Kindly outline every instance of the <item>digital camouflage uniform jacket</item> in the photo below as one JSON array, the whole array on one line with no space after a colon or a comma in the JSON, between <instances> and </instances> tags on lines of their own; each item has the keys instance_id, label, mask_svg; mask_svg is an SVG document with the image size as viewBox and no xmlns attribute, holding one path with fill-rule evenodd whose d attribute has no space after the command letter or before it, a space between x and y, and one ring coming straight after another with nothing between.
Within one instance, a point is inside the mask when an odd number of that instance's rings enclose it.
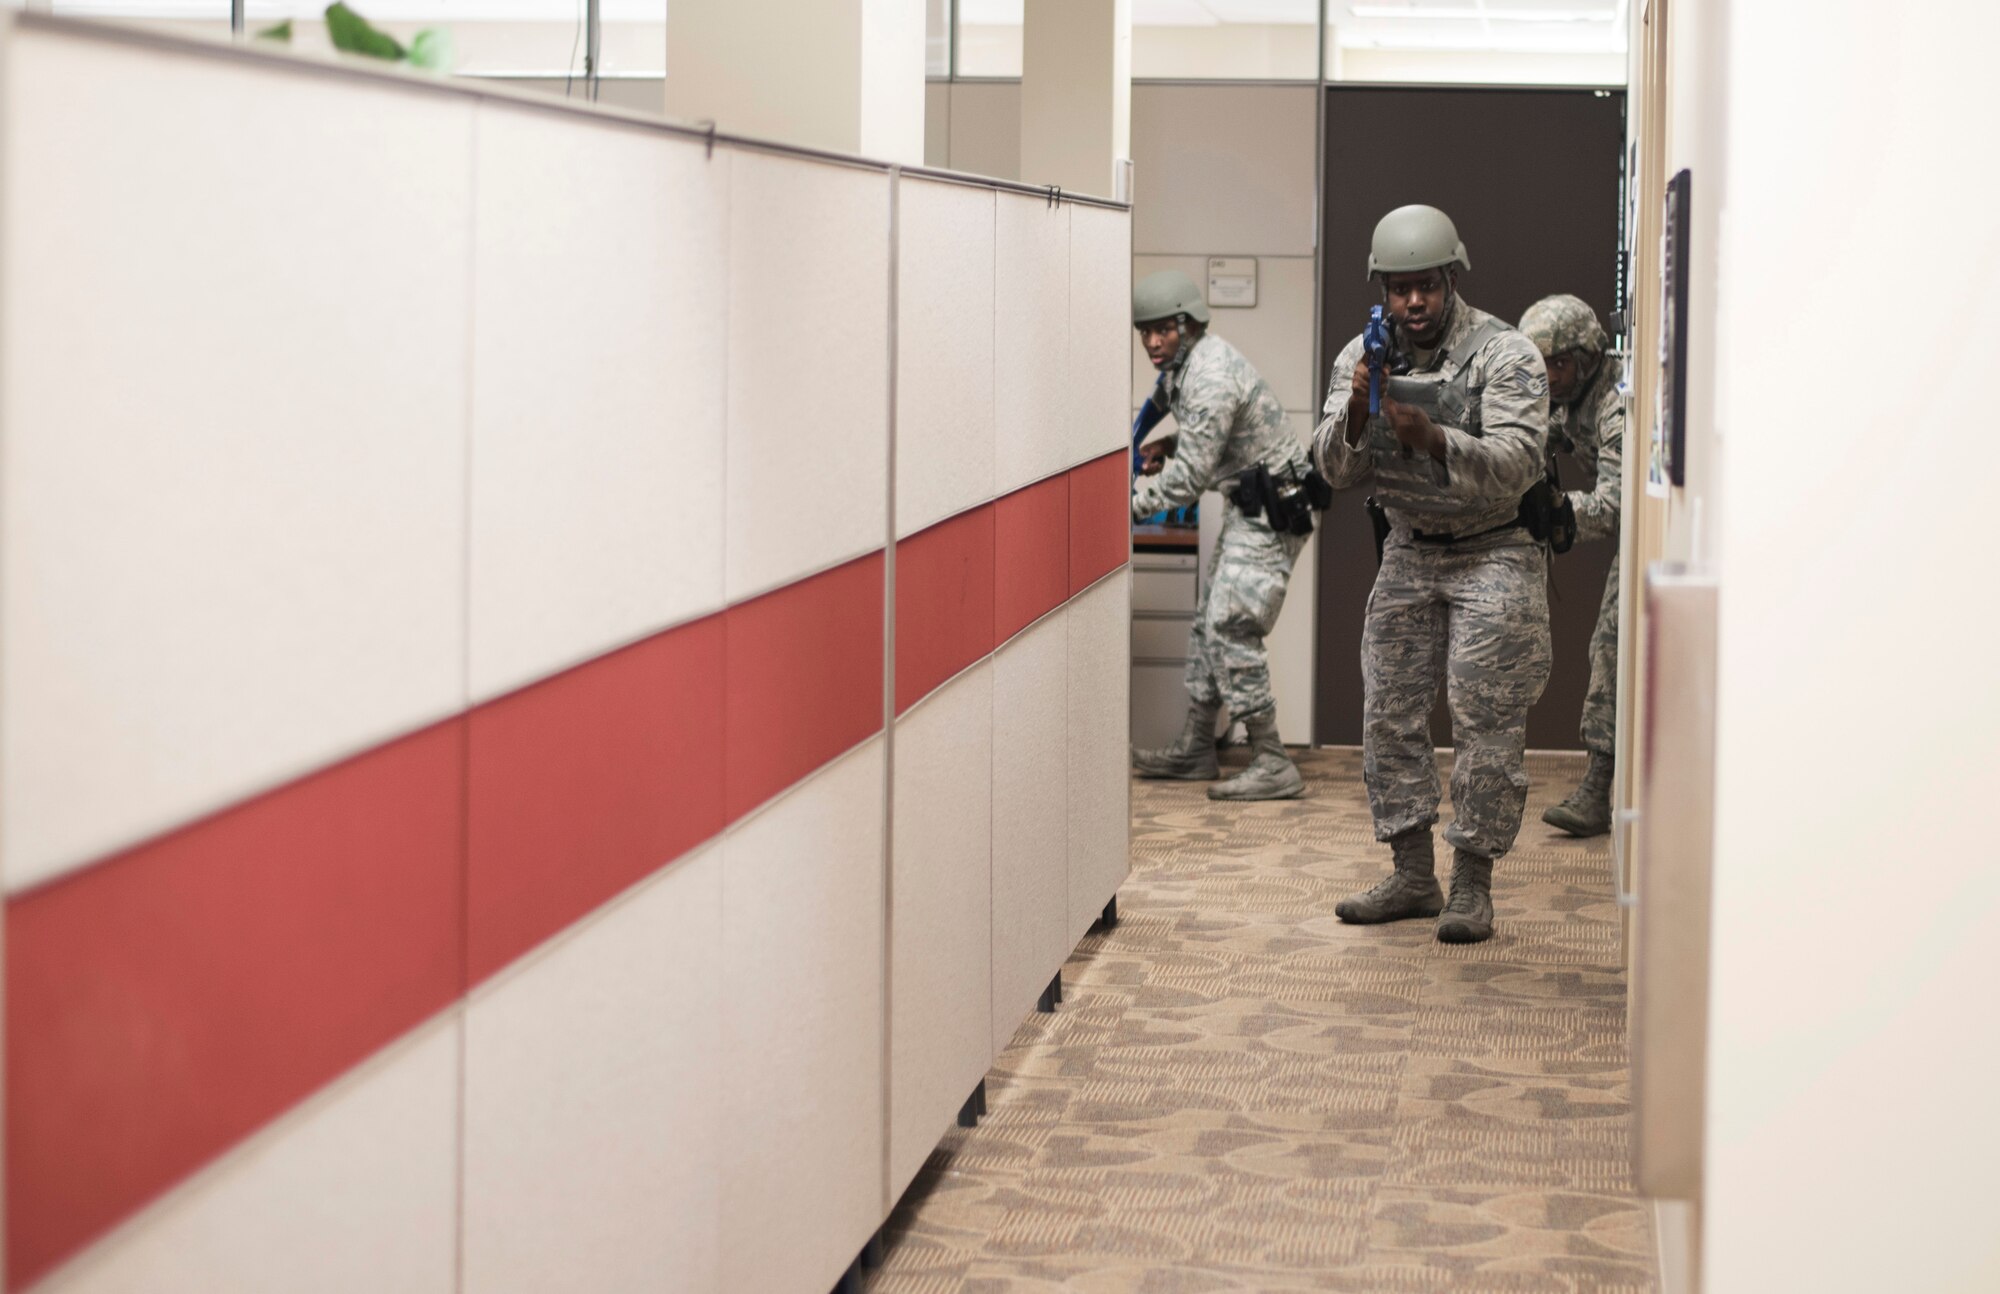
<instances>
[{"instance_id":1,"label":"digital camouflage uniform jacket","mask_svg":"<svg viewBox=\"0 0 2000 1294\"><path fill-rule=\"evenodd\" d=\"M1247 359L1224 339L1208 332L1191 347L1180 369L1169 377L1170 408L1177 425L1177 446L1160 473L1136 482L1130 510L1135 518L1195 503L1202 493L1228 483L1238 472L1262 462L1275 478L1302 481L1308 469L1304 450L1289 427L1281 403Z\"/></svg>"},{"instance_id":2,"label":"digital camouflage uniform jacket","mask_svg":"<svg viewBox=\"0 0 2000 1294\"><path fill-rule=\"evenodd\" d=\"M1597 374L1576 401L1551 411L1551 448L1568 447L1591 480L1592 489L1567 491L1575 513L1579 541L1617 538L1622 496L1622 441L1626 417L1623 398L1618 391L1617 358L1607 354L1600 362ZM1590 645L1591 670L1579 727L1585 749L1609 756L1615 746L1618 603L1620 596L1620 565L1616 555L1612 556Z\"/></svg>"},{"instance_id":3,"label":"digital camouflage uniform jacket","mask_svg":"<svg viewBox=\"0 0 2000 1294\"><path fill-rule=\"evenodd\" d=\"M1444 462L1401 447L1385 418L1374 418L1356 446L1348 446L1345 437L1350 386L1355 368L1363 359L1363 339L1357 335L1336 358L1323 411L1326 416L1314 434L1314 457L1335 488L1350 487L1373 475L1373 496L1383 505L1394 532L1406 536L1410 530L1471 536L1504 527L1517 516L1521 498L1544 473L1549 408L1547 374L1538 350L1525 336L1504 323L1469 355L1458 354L1470 336L1493 317L1457 297L1445 333L1426 367L1409 375L1452 384L1463 371L1468 406L1463 425L1443 426L1447 444Z\"/></svg>"},{"instance_id":4,"label":"digital camouflage uniform jacket","mask_svg":"<svg viewBox=\"0 0 2000 1294\"><path fill-rule=\"evenodd\" d=\"M1619 378L1617 358L1605 354L1592 381L1575 402L1550 409L1550 448L1570 450L1587 476L1586 488L1567 491L1575 512L1579 542L1610 538L1618 533L1622 491L1622 443L1626 417L1623 397L1618 392Z\"/></svg>"}]
</instances>

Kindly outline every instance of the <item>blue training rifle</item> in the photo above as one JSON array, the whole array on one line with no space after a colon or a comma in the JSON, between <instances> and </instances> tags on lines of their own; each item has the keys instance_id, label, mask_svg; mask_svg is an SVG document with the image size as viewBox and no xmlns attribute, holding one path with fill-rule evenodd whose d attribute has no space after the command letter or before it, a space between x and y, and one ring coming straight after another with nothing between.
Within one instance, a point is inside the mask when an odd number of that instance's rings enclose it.
<instances>
[{"instance_id":1,"label":"blue training rifle","mask_svg":"<svg viewBox=\"0 0 2000 1294\"><path fill-rule=\"evenodd\" d=\"M1165 397L1166 374L1162 372L1153 391L1142 405L1134 421L1131 440L1132 454L1131 474L1135 480L1140 473L1142 461L1141 447L1146 437L1165 417L1169 411Z\"/></svg>"},{"instance_id":2,"label":"blue training rifle","mask_svg":"<svg viewBox=\"0 0 2000 1294\"><path fill-rule=\"evenodd\" d=\"M1382 387L1392 340L1392 329L1383 307L1378 305L1371 307L1368 323L1363 334L1364 352L1369 370L1369 411L1371 416L1379 415Z\"/></svg>"}]
</instances>

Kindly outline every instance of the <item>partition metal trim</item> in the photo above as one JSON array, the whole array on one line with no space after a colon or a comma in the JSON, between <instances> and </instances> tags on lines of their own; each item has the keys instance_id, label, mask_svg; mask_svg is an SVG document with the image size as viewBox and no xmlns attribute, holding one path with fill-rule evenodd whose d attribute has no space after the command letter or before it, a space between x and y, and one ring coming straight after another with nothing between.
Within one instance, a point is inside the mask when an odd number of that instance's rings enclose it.
<instances>
[{"instance_id":1,"label":"partition metal trim","mask_svg":"<svg viewBox=\"0 0 2000 1294\"><path fill-rule=\"evenodd\" d=\"M1130 85L1152 87L1290 87L1309 88L1315 83L1312 77L1135 77L1129 78ZM1023 78L1015 76L957 76L950 78L953 83L967 85L1020 85ZM946 78L929 77L930 83L942 83Z\"/></svg>"},{"instance_id":2,"label":"partition metal trim","mask_svg":"<svg viewBox=\"0 0 2000 1294\"><path fill-rule=\"evenodd\" d=\"M1315 50L1316 82L1322 84L1327 80L1326 53L1327 7L1329 0L1320 0L1316 10L1315 24L1316 40Z\"/></svg>"},{"instance_id":3,"label":"partition metal trim","mask_svg":"<svg viewBox=\"0 0 2000 1294\"><path fill-rule=\"evenodd\" d=\"M1055 186L1041 185L926 166L900 166L899 171L904 176L925 179L1029 196L1050 201L1054 205L1066 204L1129 212L1132 204L1109 198L1076 192Z\"/></svg>"},{"instance_id":4,"label":"partition metal trim","mask_svg":"<svg viewBox=\"0 0 2000 1294\"><path fill-rule=\"evenodd\" d=\"M13 138L10 117L19 96L0 92L0 178L8 175L8 142ZM11 249L7 213L9 204L0 201L0 286L10 281L12 270L9 260ZM11 431L6 422L7 401L0 399L0 485L11 475L10 455ZM8 999L6 922L0 919L0 1016ZM0 308L0 394L6 391L6 359L8 352L7 310ZM10 48L0 39L0 85L12 73ZM0 1271L5 1271L9 1256L6 1226L0 1224ZM6 1218L9 1201L4 1172L0 1174L0 1222ZM7 1064L0 1063L0 1104L7 1104L10 1096L6 1082ZM0 1027L0 1062L7 1061L5 1031ZM6 1151L6 1128L0 1119L0 1157ZM4 785L4 765L0 763L0 785ZM4 867L0 867L0 888L4 888ZM1 25L12 15L0 13ZM29 0L29 4L46 3L46 0ZM0 37L9 29L0 25ZM4 629L0 629L0 641L5 639Z\"/></svg>"},{"instance_id":5,"label":"partition metal trim","mask_svg":"<svg viewBox=\"0 0 2000 1294\"><path fill-rule=\"evenodd\" d=\"M1344 80L1327 83L1336 89L1445 90L1487 90L1499 92L1548 91L1582 91L1610 93L1624 93L1627 87L1617 83L1560 83L1369 81Z\"/></svg>"},{"instance_id":6,"label":"partition metal trim","mask_svg":"<svg viewBox=\"0 0 2000 1294\"><path fill-rule=\"evenodd\" d=\"M959 58L958 41L960 20L959 15L959 0L949 0L947 19L947 71L945 80L952 82L959 80L958 71Z\"/></svg>"},{"instance_id":7,"label":"partition metal trim","mask_svg":"<svg viewBox=\"0 0 2000 1294\"><path fill-rule=\"evenodd\" d=\"M459 80L527 81L558 81L572 78L570 73L547 68L477 69L452 73ZM664 82L664 76L661 72L638 70L602 70L597 78L601 81Z\"/></svg>"},{"instance_id":8,"label":"partition metal trim","mask_svg":"<svg viewBox=\"0 0 2000 1294\"><path fill-rule=\"evenodd\" d=\"M1312 404L1308 410L1311 426L1316 429L1324 408L1326 373L1324 358L1324 223L1325 155L1328 96L1326 56L1327 12L1330 0L1318 0L1316 23L1316 53L1318 73L1315 83L1312 285ZM1312 541L1315 557L1311 641L1310 702L1307 747L1319 747L1317 691L1321 627L1317 566L1324 557L1325 525L1316 526ZM1308 458L1312 456L1312 431L1308 431Z\"/></svg>"},{"instance_id":9,"label":"partition metal trim","mask_svg":"<svg viewBox=\"0 0 2000 1294\"><path fill-rule=\"evenodd\" d=\"M882 826L882 902L881 1065L880 1212L885 1220L897 1202L891 1196L895 1141L894 1027L895 917L894 868L895 855L896 701L897 455L899 367L900 202L901 168L893 165L888 170L888 216L885 507L882 687L884 744Z\"/></svg>"}]
</instances>

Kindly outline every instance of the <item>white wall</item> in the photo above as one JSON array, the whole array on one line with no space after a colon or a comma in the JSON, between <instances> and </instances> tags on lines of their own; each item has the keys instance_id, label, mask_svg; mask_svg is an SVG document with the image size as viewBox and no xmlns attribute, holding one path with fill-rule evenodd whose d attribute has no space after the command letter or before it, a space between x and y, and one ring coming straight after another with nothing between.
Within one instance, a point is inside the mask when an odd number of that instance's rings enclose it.
<instances>
[{"instance_id":1,"label":"white wall","mask_svg":"<svg viewBox=\"0 0 2000 1294\"><path fill-rule=\"evenodd\" d=\"M1028 0L1030 21L1025 39L1022 102L1021 170L1031 184L1056 185L1070 191L1107 196L1113 193L1116 175L1130 154L1131 46L1129 0Z\"/></svg>"},{"instance_id":2,"label":"white wall","mask_svg":"<svg viewBox=\"0 0 2000 1294\"><path fill-rule=\"evenodd\" d=\"M2000 1130L1991 1113L2000 1042L1989 985L2000 934L2000 868L1986 810L2000 786L2000 676L1993 668L1993 517L2000 513L2000 479L1987 466L1999 425L1990 407L1951 380L1990 367L1986 304L2000 289L2000 264L1984 249L1995 190L1989 168L1969 164L1961 128L2000 117L1988 53L2000 39L2000 12L1963 1L1910 10L1888 25L1859 3L1820 5L1810 23L1770 5L1701 6L1715 27L1677 32L1675 94L1714 102L1722 132L1676 112L1676 152L1697 164L1695 187L1718 203L1715 276L1714 357L1713 435L1694 448L1728 487L1709 495L1721 584L1712 1004L1704 1259L1706 1294L1964 1292L2000 1289L2000 1235L1990 1215ZM1914 364L1871 339L1870 321L1907 320ZM1974 245L1924 248L1926 229L1978 232ZM1781 336L1794 340L1778 382L1764 347Z\"/></svg>"},{"instance_id":3,"label":"white wall","mask_svg":"<svg viewBox=\"0 0 2000 1294\"><path fill-rule=\"evenodd\" d=\"M924 0L679 0L669 8L666 26L666 107L670 116L717 120L725 130L820 148L913 163L923 155Z\"/></svg>"},{"instance_id":4,"label":"white wall","mask_svg":"<svg viewBox=\"0 0 2000 1294\"><path fill-rule=\"evenodd\" d=\"M1312 23L1230 23L1211 26L1135 26L1133 30L1133 75L1144 78L1312 79L1317 75L1318 63L1314 46L1317 27Z\"/></svg>"},{"instance_id":5,"label":"white wall","mask_svg":"<svg viewBox=\"0 0 2000 1294\"><path fill-rule=\"evenodd\" d=\"M935 145L927 142L926 163L968 173L1016 180L1020 179L1021 88L1018 81L929 83L932 111L942 106L943 120L937 133L927 123L927 140L937 140ZM934 146L942 151L927 151Z\"/></svg>"},{"instance_id":6,"label":"white wall","mask_svg":"<svg viewBox=\"0 0 2000 1294\"><path fill-rule=\"evenodd\" d=\"M664 108L664 80L658 76L632 76L600 80L597 102L603 105L637 112L660 113ZM553 76L495 76L490 81L522 90L575 100L587 99L587 89L581 77Z\"/></svg>"},{"instance_id":7,"label":"white wall","mask_svg":"<svg viewBox=\"0 0 2000 1294\"><path fill-rule=\"evenodd\" d=\"M1727 66L1728 9L1686 3L1668 6L1670 87L1667 109L1667 176L1688 168L1697 178L1691 189L1691 236L1690 313L1697 319L1714 317L1720 284L1718 258L1723 167L1733 126L1726 94L1716 93L1716 80ZM1678 561L1713 561L1721 554L1716 524L1723 482L1714 448L1723 422L1714 409L1717 347L1714 330L1695 330L1689 341L1687 396L1689 412L1684 486L1670 492L1664 555Z\"/></svg>"},{"instance_id":8,"label":"white wall","mask_svg":"<svg viewBox=\"0 0 2000 1294\"><path fill-rule=\"evenodd\" d=\"M1303 442L1314 427L1315 199L1316 93L1310 86L1138 85L1133 94L1133 144L1137 174L1133 222L1134 278L1162 269L1179 269L1205 285L1207 256L1256 256L1259 270L1258 305L1248 309L1215 309L1211 329L1241 349L1273 388ZM1315 540L1300 554L1279 623L1267 642L1281 734L1294 745L1311 742L1318 544ZM1133 337L1133 409L1150 390L1156 375ZM1204 533L1213 533L1220 497L1204 497Z\"/></svg>"}]
</instances>

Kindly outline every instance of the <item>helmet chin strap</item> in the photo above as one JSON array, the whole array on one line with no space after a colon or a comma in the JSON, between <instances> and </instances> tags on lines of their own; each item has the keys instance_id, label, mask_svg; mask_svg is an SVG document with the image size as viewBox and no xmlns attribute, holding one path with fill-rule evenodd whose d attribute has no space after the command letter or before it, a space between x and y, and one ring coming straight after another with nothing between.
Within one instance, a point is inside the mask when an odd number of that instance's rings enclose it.
<instances>
[{"instance_id":1,"label":"helmet chin strap","mask_svg":"<svg viewBox=\"0 0 2000 1294\"><path fill-rule=\"evenodd\" d=\"M1456 272L1448 269L1445 275L1446 290L1444 307L1440 314L1438 330L1438 339L1440 343L1450 328L1459 299L1456 289Z\"/></svg>"},{"instance_id":2,"label":"helmet chin strap","mask_svg":"<svg viewBox=\"0 0 2000 1294\"><path fill-rule=\"evenodd\" d=\"M1178 372L1184 364L1195 339L1191 334L1191 324L1189 316L1184 313L1177 317L1177 331L1179 342L1175 354L1165 367L1165 371Z\"/></svg>"},{"instance_id":3,"label":"helmet chin strap","mask_svg":"<svg viewBox=\"0 0 2000 1294\"><path fill-rule=\"evenodd\" d=\"M1590 356L1587 368L1580 364L1576 385L1579 391L1587 389L1597 376L1604 363L1604 357L1601 352Z\"/></svg>"}]
</instances>

